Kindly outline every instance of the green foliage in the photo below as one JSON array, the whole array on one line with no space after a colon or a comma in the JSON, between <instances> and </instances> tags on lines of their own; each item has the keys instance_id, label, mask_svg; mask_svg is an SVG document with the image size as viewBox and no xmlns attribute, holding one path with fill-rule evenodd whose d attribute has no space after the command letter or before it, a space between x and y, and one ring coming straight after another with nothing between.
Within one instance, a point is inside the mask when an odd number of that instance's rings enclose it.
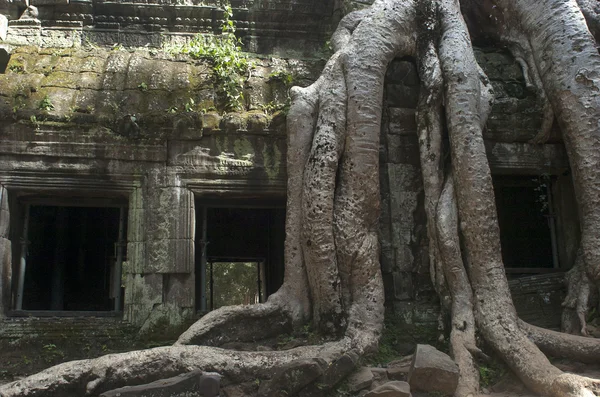
<instances>
[{"instance_id":1,"label":"green foliage","mask_svg":"<svg viewBox=\"0 0 600 397\"><path fill-rule=\"evenodd\" d=\"M47 94L40 102L39 107L40 110L47 110L45 111L53 110L54 108L54 106L51 101Z\"/></svg>"},{"instance_id":2,"label":"green foliage","mask_svg":"<svg viewBox=\"0 0 600 397\"><path fill-rule=\"evenodd\" d=\"M148 90L148 86L147 83L143 82L142 82L138 85L138 89L140 89L142 91L146 91Z\"/></svg>"},{"instance_id":3,"label":"green foliage","mask_svg":"<svg viewBox=\"0 0 600 397\"><path fill-rule=\"evenodd\" d=\"M170 52L188 54L195 59L205 59L211 61L213 65L213 72L217 87L217 94L224 98L226 110L237 110L243 108L243 90L244 76L250 68L250 64L246 55L242 52L240 40L235 37L236 28L232 19L233 13L231 5L224 5L224 19L222 27L222 32L220 36L198 34L187 44L170 49Z\"/></svg>"},{"instance_id":4,"label":"green foliage","mask_svg":"<svg viewBox=\"0 0 600 397\"><path fill-rule=\"evenodd\" d=\"M263 111L267 114L273 114L277 112L278 111L283 111L286 115L291 105L291 100L288 96L287 101L283 103L273 102L273 101L266 104L260 105Z\"/></svg>"},{"instance_id":5,"label":"green foliage","mask_svg":"<svg viewBox=\"0 0 600 397\"><path fill-rule=\"evenodd\" d=\"M492 386L500 380L500 378L506 374L507 370L503 363L496 360L493 360L486 365L479 366L480 382L481 387L487 387Z\"/></svg>"},{"instance_id":6,"label":"green foliage","mask_svg":"<svg viewBox=\"0 0 600 397\"><path fill-rule=\"evenodd\" d=\"M61 361L64 357L65 355L62 351L58 349L56 345L52 343L50 343L43 346L43 358L46 363L49 364L53 363L57 361Z\"/></svg>"},{"instance_id":7,"label":"green foliage","mask_svg":"<svg viewBox=\"0 0 600 397\"><path fill-rule=\"evenodd\" d=\"M191 98L190 97L188 101L185 105L185 110L186 112L190 112L194 111L195 101Z\"/></svg>"},{"instance_id":8,"label":"green foliage","mask_svg":"<svg viewBox=\"0 0 600 397\"><path fill-rule=\"evenodd\" d=\"M212 270L212 283L207 279L207 288L213 300L212 305L214 309L225 306L244 304L252 304L257 302L261 293L258 289L257 276L257 268L258 264L255 262L213 262L211 266Z\"/></svg>"},{"instance_id":9,"label":"green foliage","mask_svg":"<svg viewBox=\"0 0 600 397\"><path fill-rule=\"evenodd\" d=\"M293 74L287 71L280 70L280 71L273 72L268 76L268 80L271 81L279 81L283 82L286 87L290 87L294 84L295 80L295 78Z\"/></svg>"},{"instance_id":10,"label":"green foliage","mask_svg":"<svg viewBox=\"0 0 600 397\"><path fill-rule=\"evenodd\" d=\"M24 73L24 65L18 62L12 62L9 66L8 68L11 72L20 74L23 73Z\"/></svg>"}]
</instances>

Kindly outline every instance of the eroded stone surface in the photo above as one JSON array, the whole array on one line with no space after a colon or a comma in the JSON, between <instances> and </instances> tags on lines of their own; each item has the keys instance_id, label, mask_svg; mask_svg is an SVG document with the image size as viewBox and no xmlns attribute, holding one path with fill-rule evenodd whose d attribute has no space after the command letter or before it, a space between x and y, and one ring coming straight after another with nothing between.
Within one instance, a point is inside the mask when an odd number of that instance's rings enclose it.
<instances>
[{"instance_id":1,"label":"eroded stone surface","mask_svg":"<svg viewBox=\"0 0 600 397\"><path fill-rule=\"evenodd\" d=\"M410 385L411 389L430 392L437 392L449 395L453 394L458 384L459 370L457 366L451 358L446 354L429 345L423 345L419 344L416 349L408 376L408 382Z\"/></svg>"},{"instance_id":2,"label":"eroded stone surface","mask_svg":"<svg viewBox=\"0 0 600 397\"><path fill-rule=\"evenodd\" d=\"M372 383L375 377L369 367L363 367L349 377L347 381L348 389L352 392L356 392L368 388Z\"/></svg>"}]
</instances>

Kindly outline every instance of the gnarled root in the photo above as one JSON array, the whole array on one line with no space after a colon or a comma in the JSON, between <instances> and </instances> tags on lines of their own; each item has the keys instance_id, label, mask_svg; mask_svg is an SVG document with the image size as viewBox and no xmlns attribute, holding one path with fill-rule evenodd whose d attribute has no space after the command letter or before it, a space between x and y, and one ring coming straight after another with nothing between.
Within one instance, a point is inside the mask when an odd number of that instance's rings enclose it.
<instances>
[{"instance_id":1,"label":"gnarled root","mask_svg":"<svg viewBox=\"0 0 600 397\"><path fill-rule=\"evenodd\" d=\"M316 346L305 346L285 351L253 352L242 352L202 346L178 346L162 347L139 351L108 355L95 359L68 362L58 365L19 381L0 386L0 395L7 397L23 396L64 397L90 395L97 395L105 391L128 385L141 384L197 369L218 372L229 382L243 382L270 379L274 370L295 360L317 358L326 364L323 371L346 352L352 350L352 341L348 338L344 338L339 341Z\"/></svg>"},{"instance_id":2,"label":"gnarled root","mask_svg":"<svg viewBox=\"0 0 600 397\"><path fill-rule=\"evenodd\" d=\"M567 333L587 336L587 330L586 317L588 310L589 297L593 286L586 273L581 249L579 248L573 268L567 272L565 279L567 286L567 296L562 304L563 308L562 319L562 330Z\"/></svg>"},{"instance_id":3,"label":"gnarled root","mask_svg":"<svg viewBox=\"0 0 600 397\"><path fill-rule=\"evenodd\" d=\"M586 363L600 363L600 340L593 338L567 334L537 327L519 320L519 326L538 347L547 354L553 357L567 358Z\"/></svg>"},{"instance_id":4,"label":"gnarled root","mask_svg":"<svg viewBox=\"0 0 600 397\"><path fill-rule=\"evenodd\" d=\"M208 313L179 336L176 345L199 345L220 346L230 342L252 342L258 338L267 339L280 334L292 332L293 327L292 315L273 299L269 299L266 303L246 306L231 306L223 307ZM270 324L266 328L265 324Z\"/></svg>"}]
</instances>

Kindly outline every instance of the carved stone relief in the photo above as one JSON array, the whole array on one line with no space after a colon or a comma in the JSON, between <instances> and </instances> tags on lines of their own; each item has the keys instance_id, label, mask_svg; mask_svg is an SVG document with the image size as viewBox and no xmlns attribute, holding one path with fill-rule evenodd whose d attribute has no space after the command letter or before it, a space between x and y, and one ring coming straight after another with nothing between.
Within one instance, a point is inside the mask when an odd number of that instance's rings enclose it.
<instances>
[{"instance_id":1,"label":"carved stone relief","mask_svg":"<svg viewBox=\"0 0 600 397\"><path fill-rule=\"evenodd\" d=\"M196 146L195 148L185 153L177 155L173 164L185 167L190 171L201 173L213 173L219 175L247 175L255 166L253 160L255 155L251 154L242 155L242 158L236 158L233 153L224 152L216 156L210 155L210 148Z\"/></svg>"}]
</instances>

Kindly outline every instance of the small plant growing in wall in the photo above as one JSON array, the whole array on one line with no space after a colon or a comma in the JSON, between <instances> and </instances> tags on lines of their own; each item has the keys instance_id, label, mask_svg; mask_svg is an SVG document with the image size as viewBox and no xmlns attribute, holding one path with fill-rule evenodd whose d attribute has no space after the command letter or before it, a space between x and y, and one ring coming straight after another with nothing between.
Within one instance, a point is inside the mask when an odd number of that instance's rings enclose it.
<instances>
[{"instance_id":1,"label":"small plant growing in wall","mask_svg":"<svg viewBox=\"0 0 600 397\"><path fill-rule=\"evenodd\" d=\"M212 71L216 82L217 94L224 98L226 110L234 110L241 109L243 105L243 89L244 77L250 67L250 63L247 57L241 50L241 42L235 35L236 28L232 19L233 15L232 7L228 4L223 6L224 10L224 18L222 26L222 34L217 36L197 34L190 42L185 45L173 48L170 52L188 54L192 57L198 59L207 59L213 63Z\"/></svg>"},{"instance_id":2,"label":"small plant growing in wall","mask_svg":"<svg viewBox=\"0 0 600 397\"><path fill-rule=\"evenodd\" d=\"M148 86L147 83L143 82L142 82L138 85L138 89L140 89L142 91L146 91L148 90Z\"/></svg>"},{"instance_id":3,"label":"small plant growing in wall","mask_svg":"<svg viewBox=\"0 0 600 397\"><path fill-rule=\"evenodd\" d=\"M293 85L295 81L295 76L291 73L286 71L280 70L281 71L276 71L269 74L268 79L270 81L279 81L283 83L287 88L289 88Z\"/></svg>"},{"instance_id":4,"label":"small plant growing in wall","mask_svg":"<svg viewBox=\"0 0 600 397\"><path fill-rule=\"evenodd\" d=\"M11 72L19 74L24 73L24 65L18 62L14 62L9 65L8 68Z\"/></svg>"},{"instance_id":5,"label":"small plant growing in wall","mask_svg":"<svg viewBox=\"0 0 600 397\"><path fill-rule=\"evenodd\" d=\"M41 110L49 111L54 109L54 106L51 101L47 94L40 102L39 107L40 111Z\"/></svg>"},{"instance_id":6,"label":"small plant growing in wall","mask_svg":"<svg viewBox=\"0 0 600 397\"><path fill-rule=\"evenodd\" d=\"M186 112L190 112L194 111L195 101L191 98L190 97L188 101L185 105L185 110Z\"/></svg>"}]
</instances>

